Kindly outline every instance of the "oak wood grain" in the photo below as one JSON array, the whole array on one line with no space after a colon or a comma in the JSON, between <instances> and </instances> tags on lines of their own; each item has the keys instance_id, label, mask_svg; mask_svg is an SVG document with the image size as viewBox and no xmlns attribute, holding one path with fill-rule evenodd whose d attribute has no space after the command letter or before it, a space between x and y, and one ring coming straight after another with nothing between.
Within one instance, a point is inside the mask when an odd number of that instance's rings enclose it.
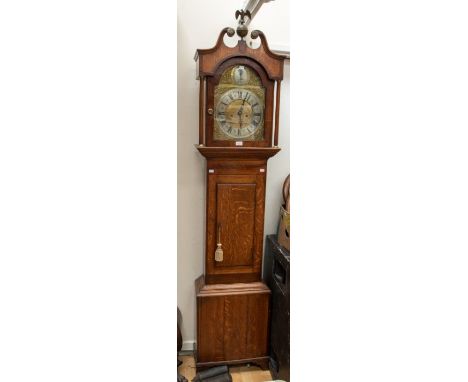
<instances>
[{"instance_id":1,"label":"oak wood grain","mask_svg":"<svg viewBox=\"0 0 468 382\"><path fill-rule=\"evenodd\" d=\"M280 103L281 83L280 81L277 81L276 86L276 96L275 117L275 121L274 142L274 146L278 146L279 130L279 121Z\"/></svg>"},{"instance_id":2,"label":"oak wood grain","mask_svg":"<svg viewBox=\"0 0 468 382\"><path fill-rule=\"evenodd\" d=\"M248 315L247 322L249 323L247 327L247 336L249 340L246 345L246 353L247 357L254 357L258 354L266 354L268 350L268 344L263 340L268 337L268 327L264 322L268 322L269 310L269 300L265 298L262 294L252 294L247 298L248 309L247 307Z\"/></svg>"},{"instance_id":3,"label":"oak wood grain","mask_svg":"<svg viewBox=\"0 0 468 382\"><path fill-rule=\"evenodd\" d=\"M215 262L215 266L251 266L253 262L255 213L256 183L237 184L221 183L217 185L217 221L219 236L219 240L223 247L224 251L224 262Z\"/></svg>"},{"instance_id":4,"label":"oak wood grain","mask_svg":"<svg viewBox=\"0 0 468 382\"><path fill-rule=\"evenodd\" d=\"M204 322L203 331L206 332L199 336L198 347L204 350L203 356L214 361L221 361L225 359L224 352L223 328L224 322L224 316L223 312L225 303L224 299L220 299L215 297L208 297L200 300L198 310L198 317L201 322Z\"/></svg>"},{"instance_id":5,"label":"oak wood grain","mask_svg":"<svg viewBox=\"0 0 468 382\"><path fill-rule=\"evenodd\" d=\"M236 46L228 47L223 40L226 34L232 37L234 30L226 27L219 35L215 47L208 49L199 49L196 54L197 74L200 80L199 143L196 147L207 160L206 230L205 245L205 275L196 280L197 312L197 342L196 363L198 369L222 364L235 365L254 362L264 368L268 368L268 331L270 303L270 290L261 280L267 160L278 153L278 144L279 86L283 77L284 57L271 52L264 34L258 31L251 32L252 39L261 38L260 48L249 48L244 40L239 40ZM265 95L265 106L263 116L263 135L257 141L249 140L241 141L214 139L213 130L214 93L223 72L234 65L246 65L258 75ZM214 256L216 248L218 228L225 257L222 262L215 262ZM277 84L277 105L275 105L274 85ZM273 121L276 116L276 129L273 138Z\"/></svg>"},{"instance_id":6,"label":"oak wood grain","mask_svg":"<svg viewBox=\"0 0 468 382\"><path fill-rule=\"evenodd\" d=\"M206 84L205 80L202 76L200 79L199 96L199 106L200 104L199 113L199 144L204 146L205 142L205 124L204 113L201 111L205 110L205 90Z\"/></svg>"},{"instance_id":7,"label":"oak wood grain","mask_svg":"<svg viewBox=\"0 0 468 382\"><path fill-rule=\"evenodd\" d=\"M241 295L229 295L223 297L224 301L224 336L225 350L224 355L226 360L234 360L248 357L246 350L248 340L247 333L248 318L249 314L248 297Z\"/></svg>"},{"instance_id":8,"label":"oak wood grain","mask_svg":"<svg viewBox=\"0 0 468 382\"><path fill-rule=\"evenodd\" d=\"M201 366L210 364L218 364L223 362L246 363L253 359L260 358L264 361L268 356L268 330L270 297L271 291L263 282L208 285L204 283L204 276L200 276L196 282L197 310L197 363Z\"/></svg>"},{"instance_id":9,"label":"oak wood grain","mask_svg":"<svg viewBox=\"0 0 468 382\"><path fill-rule=\"evenodd\" d=\"M247 46L245 40L239 40L236 46L232 47L225 45L223 40L227 30L225 27L221 32L214 47L207 49L197 49L196 53L194 58L198 66L197 70L199 75L214 75L219 65L227 59L235 57L244 57L253 58L263 66L267 72L270 79L275 80L283 80L283 70L285 57L274 53L270 50L265 36L261 34L261 44L259 48L253 49Z\"/></svg>"},{"instance_id":10,"label":"oak wood grain","mask_svg":"<svg viewBox=\"0 0 468 382\"><path fill-rule=\"evenodd\" d=\"M267 159L277 154L281 149L278 147L244 147L240 148L234 147L210 147L195 145L198 150L203 156L207 158L222 159L228 159L231 161L254 158L255 159Z\"/></svg>"},{"instance_id":11,"label":"oak wood grain","mask_svg":"<svg viewBox=\"0 0 468 382\"><path fill-rule=\"evenodd\" d=\"M245 174L237 174L225 173L225 169L218 169L214 172L208 172L207 213L206 242L206 262L205 266L208 283L218 282L255 281L260 279L263 244L264 212L265 198L265 186L266 178L265 173L253 168ZM221 241L224 254L223 262L217 262L214 255L217 247L218 237L218 228L221 233ZM214 275L219 276L213 279Z\"/></svg>"}]
</instances>

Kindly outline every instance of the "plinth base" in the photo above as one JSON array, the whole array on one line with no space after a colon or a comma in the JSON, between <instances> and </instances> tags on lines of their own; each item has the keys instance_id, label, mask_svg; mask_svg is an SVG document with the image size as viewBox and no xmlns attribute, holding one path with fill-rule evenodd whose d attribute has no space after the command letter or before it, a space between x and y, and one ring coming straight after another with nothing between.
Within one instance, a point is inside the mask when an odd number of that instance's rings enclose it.
<instances>
[{"instance_id":1,"label":"plinth base","mask_svg":"<svg viewBox=\"0 0 468 382\"><path fill-rule=\"evenodd\" d=\"M238 365L250 363L258 365L264 369L268 369L268 340L270 289L262 282L227 284L213 284L205 285L204 276L200 276L196 281L197 309L197 349L195 354L197 370L222 365Z\"/></svg>"}]
</instances>

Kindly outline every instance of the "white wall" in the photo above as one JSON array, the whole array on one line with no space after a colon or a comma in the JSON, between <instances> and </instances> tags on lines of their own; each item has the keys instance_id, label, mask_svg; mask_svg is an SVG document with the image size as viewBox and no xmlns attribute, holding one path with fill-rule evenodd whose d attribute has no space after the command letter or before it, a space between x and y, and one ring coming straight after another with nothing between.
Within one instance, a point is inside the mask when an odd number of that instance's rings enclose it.
<instances>
[{"instance_id":1,"label":"white wall","mask_svg":"<svg viewBox=\"0 0 468 382\"><path fill-rule=\"evenodd\" d=\"M197 48L209 48L214 46L219 33L226 26L235 27L234 13L242 2L236 1L202 0L178 0L178 62L178 108L177 112L178 124L177 134L178 164L178 209L177 213L178 223L178 234L177 251L178 261L177 302L183 316L182 332L184 340L184 348L189 348L196 336L195 325L195 301L194 280L203 273L204 245L205 182L204 173L204 159L195 148L194 144L198 143L198 82L195 78L195 63L193 58ZM280 118L279 145L282 149L279 154L269 160L268 169L265 226L265 234L276 233L281 196L282 183L289 172L289 61L285 66L285 76L282 84ZM289 5L287 0L277 0L264 5L253 21L252 27L261 30L265 33L271 48L289 46Z\"/></svg>"}]
</instances>

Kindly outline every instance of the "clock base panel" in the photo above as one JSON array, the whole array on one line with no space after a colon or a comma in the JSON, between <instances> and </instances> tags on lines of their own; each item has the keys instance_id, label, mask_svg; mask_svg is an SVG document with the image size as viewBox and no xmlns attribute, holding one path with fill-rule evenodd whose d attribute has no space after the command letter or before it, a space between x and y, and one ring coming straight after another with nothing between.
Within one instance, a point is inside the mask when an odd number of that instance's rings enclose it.
<instances>
[{"instance_id":1,"label":"clock base panel","mask_svg":"<svg viewBox=\"0 0 468 382\"><path fill-rule=\"evenodd\" d=\"M252 363L268 369L268 348L270 297L271 291L262 281L247 283L221 284L205 284L204 276L200 276L196 281L197 311L197 341L196 360L197 368L205 368L220 365L235 365Z\"/></svg>"}]
</instances>

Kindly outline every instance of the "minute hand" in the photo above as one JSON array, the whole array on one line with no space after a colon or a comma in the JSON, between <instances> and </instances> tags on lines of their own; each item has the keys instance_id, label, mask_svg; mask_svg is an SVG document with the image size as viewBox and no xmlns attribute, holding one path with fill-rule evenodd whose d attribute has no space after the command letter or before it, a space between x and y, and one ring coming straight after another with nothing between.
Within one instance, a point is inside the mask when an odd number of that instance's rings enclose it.
<instances>
[{"instance_id":1,"label":"minute hand","mask_svg":"<svg viewBox=\"0 0 468 382\"><path fill-rule=\"evenodd\" d=\"M242 127L242 116L244 104L246 100L247 96L246 94L246 98L244 98L240 108L239 109L237 113L239 117L239 123L241 129Z\"/></svg>"}]
</instances>

